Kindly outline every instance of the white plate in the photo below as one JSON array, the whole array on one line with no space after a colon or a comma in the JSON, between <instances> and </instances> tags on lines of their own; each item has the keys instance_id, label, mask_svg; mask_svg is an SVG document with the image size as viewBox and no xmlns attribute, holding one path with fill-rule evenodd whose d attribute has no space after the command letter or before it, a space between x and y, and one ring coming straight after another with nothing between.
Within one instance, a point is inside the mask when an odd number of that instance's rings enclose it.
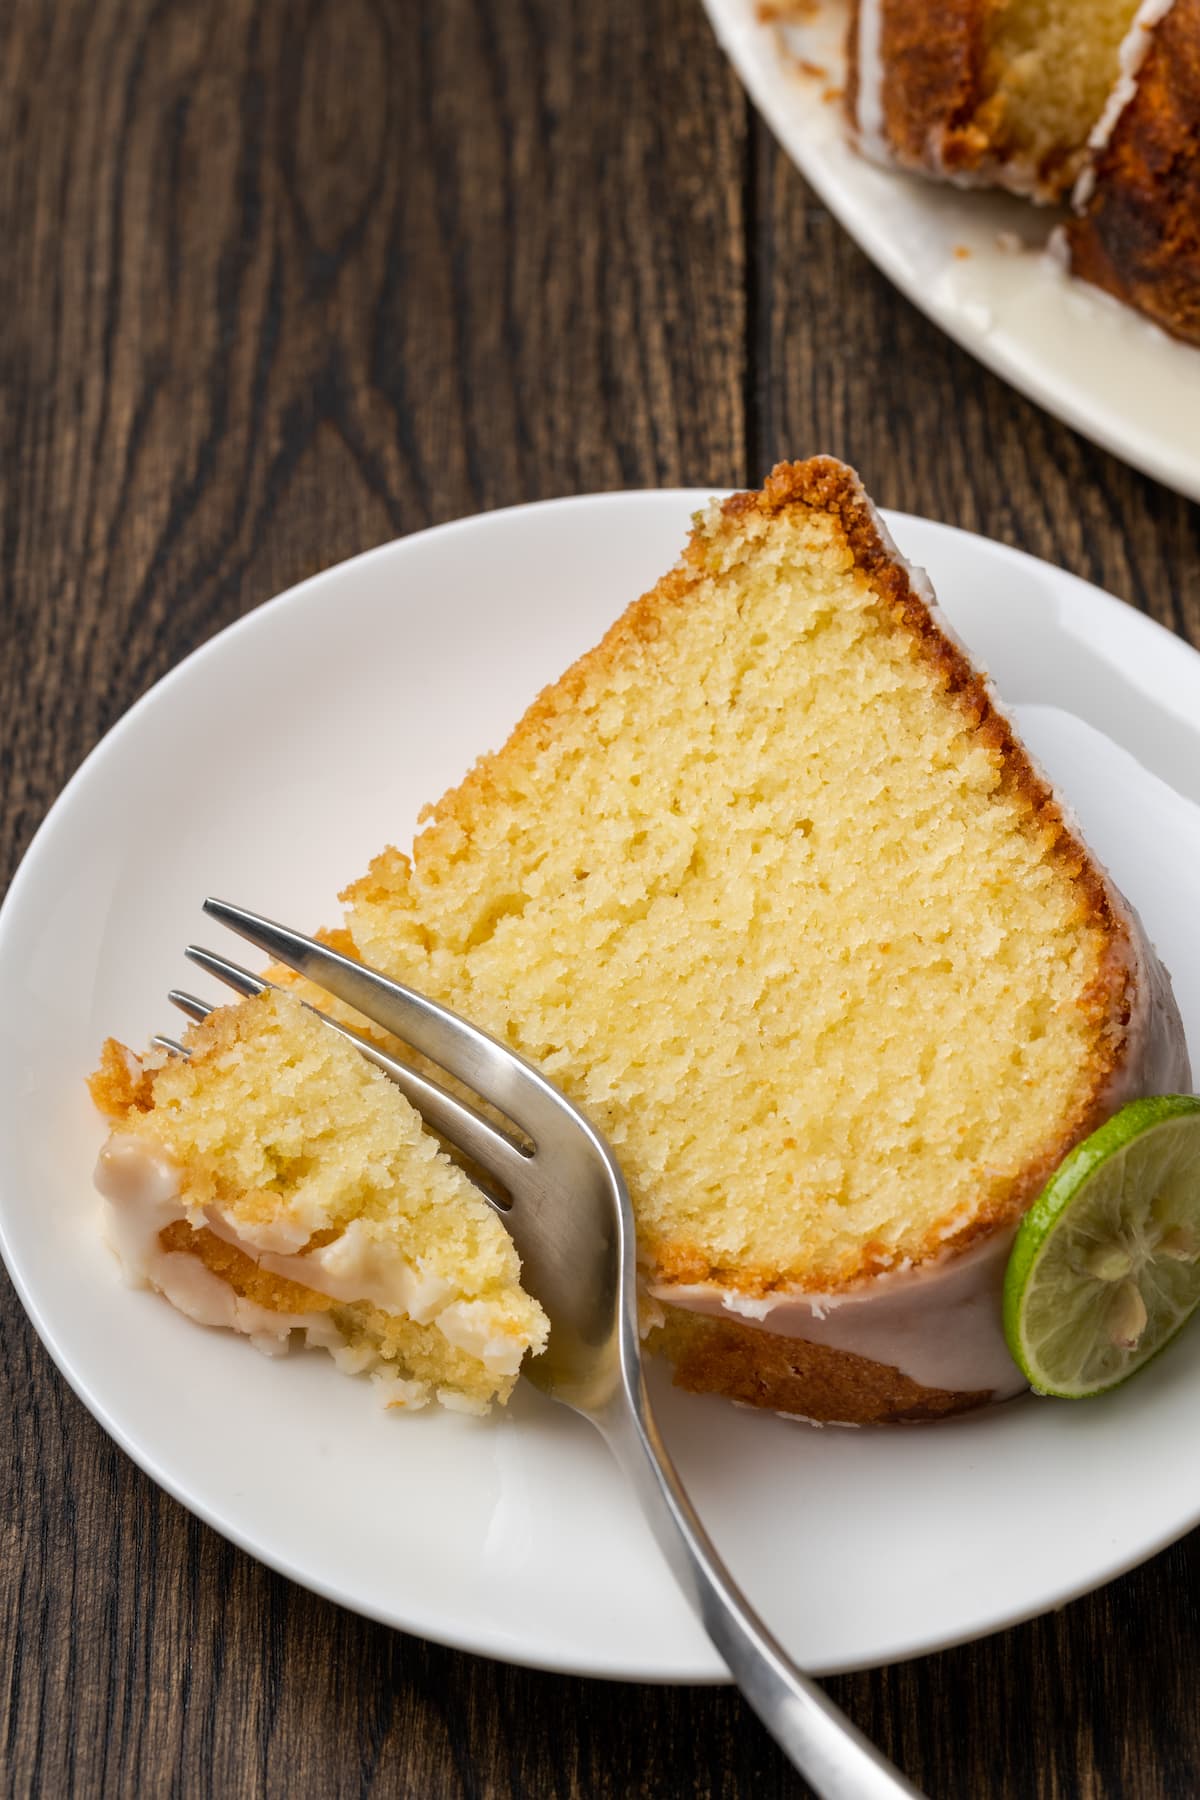
<instances>
[{"instance_id":1,"label":"white plate","mask_svg":"<svg viewBox=\"0 0 1200 1800\"><path fill-rule=\"evenodd\" d=\"M825 96L844 84L847 0L820 0L811 21L784 29L758 19L758 0L704 0L716 33L747 89L786 152L860 247L908 298L960 344L1042 406L1125 461L1195 499L1200 499L1200 350L1176 341L1098 290L1070 278L1043 249L1057 215L1006 196L962 189L874 166L856 153L847 140L840 101ZM824 73L803 73L801 59Z\"/></svg>"},{"instance_id":2,"label":"white plate","mask_svg":"<svg viewBox=\"0 0 1200 1800\"><path fill-rule=\"evenodd\" d=\"M99 1236L90 1172L102 1133L82 1086L107 1031L137 1043L171 1024L165 991L185 974L184 943L214 936L198 905L213 891L306 926L335 917L335 892L387 838L408 842L418 808L503 737L527 701L675 559L700 492L587 497L483 516L384 547L309 581L207 644L139 703L90 757L50 814L20 870L0 918L0 1247L37 1329L69 1381L108 1431L153 1477L232 1540L312 1588L392 1624L471 1650L555 1669L650 1680L717 1680L722 1675L597 1437L528 1390L494 1423L441 1414L385 1417L370 1392L317 1353L268 1362L235 1337L194 1327L152 1294L125 1289ZM801 1663L822 1672L909 1656L1029 1616L1109 1577L1185 1531L1200 1515L1200 1329L1121 1393L1086 1407L1028 1401L939 1427L822 1431L672 1392L658 1376L666 1435L719 1546ZM895 518L901 546L929 566L951 619L994 672L1163 949L1200 1046L1200 810L1169 787L1200 779L1200 657L1142 616L1050 567L936 524Z\"/></svg>"}]
</instances>

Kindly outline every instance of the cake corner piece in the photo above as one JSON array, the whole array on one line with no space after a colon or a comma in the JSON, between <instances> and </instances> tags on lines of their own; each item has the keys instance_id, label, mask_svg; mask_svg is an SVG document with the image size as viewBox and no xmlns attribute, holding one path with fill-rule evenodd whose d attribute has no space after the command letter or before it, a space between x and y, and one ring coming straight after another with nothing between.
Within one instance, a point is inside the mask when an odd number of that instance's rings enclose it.
<instances>
[{"instance_id":1,"label":"cake corner piece","mask_svg":"<svg viewBox=\"0 0 1200 1800\"><path fill-rule=\"evenodd\" d=\"M130 1284L154 1288L196 1323L238 1330L268 1354L282 1354L294 1340L329 1351L343 1372L368 1374L386 1407L413 1411L435 1399L452 1410L482 1412L509 1397L524 1356L544 1349L549 1329L540 1307L521 1289L519 1259L510 1238L479 1192L443 1152L395 1086L290 995L271 993L220 1009L186 1033L187 1059L155 1053L144 1061L110 1038L89 1087L111 1127L96 1173L106 1204L106 1233Z\"/></svg>"}]
</instances>

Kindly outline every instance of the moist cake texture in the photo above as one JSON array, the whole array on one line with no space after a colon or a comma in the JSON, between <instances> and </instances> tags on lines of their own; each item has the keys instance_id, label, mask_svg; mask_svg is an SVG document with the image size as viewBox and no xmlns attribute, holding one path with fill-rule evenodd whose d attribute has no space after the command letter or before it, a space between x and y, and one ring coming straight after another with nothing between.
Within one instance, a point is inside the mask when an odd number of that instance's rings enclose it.
<instances>
[{"instance_id":1,"label":"moist cake texture","mask_svg":"<svg viewBox=\"0 0 1200 1800\"><path fill-rule=\"evenodd\" d=\"M388 850L346 895L348 928L362 959L440 996L539 1063L605 1130L635 1185L642 1259L655 1282L715 1281L757 1297L789 1282L830 1292L902 1262L918 1263L1016 1217L1046 1174L1096 1118L1125 1046L1135 980L1128 928L1111 894L962 654L940 633L845 469L820 461L778 469L763 492L716 506L700 524L684 561L532 709L511 739L430 812L412 859Z\"/></svg>"},{"instance_id":2,"label":"moist cake texture","mask_svg":"<svg viewBox=\"0 0 1200 1800\"><path fill-rule=\"evenodd\" d=\"M651 1344L671 1355L685 1384L820 1419L921 1418L986 1401L1020 1385L1000 1338L998 1288L1011 1231L1062 1155L1126 1098L1191 1082L1170 986L1137 925L996 708L988 686L941 624L925 580L901 561L851 470L821 458L777 468L762 490L713 504L698 520L681 562L531 707L510 738L428 812L410 856L388 848L347 892L338 946L455 1008L534 1061L584 1109L613 1145L632 1191Z\"/></svg>"},{"instance_id":3,"label":"moist cake texture","mask_svg":"<svg viewBox=\"0 0 1200 1800\"><path fill-rule=\"evenodd\" d=\"M187 1034L191 1060L161 1057L142 1064L110 1039L92 1085L93 1097L115 1125L97 1175L109 1202L109 1232L130 1276L158 1288L198 1322L239 1328L270 1353L285 1350L293 1331L331 1352L347 1372L370 1371L385 1405L412 1408L435 1397L452 1408L477 1412L511 1392L523 1355L543 1348L548 1330L542 1310L519 1287L519 1259L507 1232L474 1186L446 1156L397 1087L290 995L268 995L219 1010Z\"/></svg>"},{"instance_id":4,"label":"moist cake texture","mask_svg":"<svg viewBox=\"0 0 1200 1800\"><path fill-rule=\"evenodd\" d=\"M532 708L507 744L429 812L411 857L389 849L344 896L349 936L362 959L437 995L535 1060L586 1110L613 1143L633 1191L644 1277L667 1349L685 1335L694 1382L722 1390L730 1360L712 1347L730 1318L764 1328L763 1365L783 1338L821 1338L821 1320L982 1245L977 1284L948 1317L968 1353L916 1382L897 1367L881 1378L877 1339L867 1382L845 1342L819 1343L804 1354L821 1379L759 1377L758 1401L818 1417L873 1418L949 1409L1000 1390L991 1343L988 1381L974 1386L979 1330L998 1338L997 1277L1014 1223L1067 1149L1144 1083L1188 1079L1173 1001L1135 921L1087 853L961 651L940 629L927 588L899 561L851 472L827 459L778 468L761 494L739 495L701 517L682 562Z\"/></svg>"}]
</instances>

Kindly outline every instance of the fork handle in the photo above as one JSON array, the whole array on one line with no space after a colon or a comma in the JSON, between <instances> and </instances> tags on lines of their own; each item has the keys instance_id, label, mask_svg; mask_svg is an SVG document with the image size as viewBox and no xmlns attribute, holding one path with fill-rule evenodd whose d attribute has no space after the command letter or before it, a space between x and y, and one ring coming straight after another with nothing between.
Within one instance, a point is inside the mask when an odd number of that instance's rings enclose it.
<instances>
[{"instance_id":1,"label":"fork handle","mask_svg":"<svg viewBox=\"0 0 1200 1800\"><path fill-rule=\"evenodd\" d=\"M797 1668L746 1600L717 1553L697 1515L659 1435L643 1382L636 1380L627 1392L631 1405L597 1423L636 1491L665 1556L745 1699L794 1765L823 1800L923 1800L923 1796L869 1741L810 1678Z\"/></svg>"}]
</instances>

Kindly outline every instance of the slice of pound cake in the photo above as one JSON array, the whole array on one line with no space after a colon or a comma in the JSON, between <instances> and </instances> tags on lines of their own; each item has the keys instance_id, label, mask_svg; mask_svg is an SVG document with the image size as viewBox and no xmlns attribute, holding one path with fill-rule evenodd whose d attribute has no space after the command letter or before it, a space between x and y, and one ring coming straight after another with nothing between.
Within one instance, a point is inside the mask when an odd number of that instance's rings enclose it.
<instances>
[{"instance_id":1,"label":"slice of pound cake","mask_svg":"<svg viewBox=\"0 0 1200 1800\"><path fill-rule=\"evenodd\" d=\"M93 1098L114 1123L96 1177L107 1200L108 1233L131 1281L152 1285L199 1324L234 1327L271 1354L285 1352L293 1335L327 1349L347 1372L369 1371L385 1405L412 1409L435 1397L448 1407L477 1412L511 1392L524 1354L543 1349L548 1331L544 1313L519 1286L519 1260L507 1232L474 1186L445 1155L397 1087L291 996L269 994L216 1012L188 1033L189 1060L161 1057L141 1062L110 1039L92 1085Z\"/></svg>"},{"instance_id":2,"label":"slice of pound cake","mask_svg":"<svg viewBox=\"0 0 1200 1800\"><path fill-rule=\"evenodd\" d=\"M1015 1224L1066 1150L1130 1096L1189 1086L1186 1050L1168 982L1143 935L939 617L925 578L902 562L850 469L819 459L778 468L761 491L714 503L699 519L680 563L532 706L509 740L427 813L411 856L387 849L347 894L343 948L450 1005L544 1068L610 1138L633 1194L650 1342L673 1359L681 1383L784 1411L849 1422L937 1416L1014 1392L1022 1384L1001 1336L1000 1280ZM133 1081L120 1130L153 1138L176 1170L239 1146L216 1199L171 1198L170 1233L209 1232L204 1266L237 1251L245 1300L261 1306L255 1271L301 1280L306 1259L331 1256L363 1209L405 1258L469 1300L493 1294L473 1266L456 1280L457 1238L440 1246L425 1184L452 1180L432 1151L372 1156L366 1201L356 1099L379 1081L333 1048L313 1098L299 1081L263 1109L257 1096L299 1031L314 1058L321 1027L296 1012L266 1014L282 1037L254 1081L225 1083L203 1102L208 1053ZM512 1315L512 1345L537 1344L539 1323L492 1239L481 1239ZM227 1034L245 1056L260 1027L248 1006L214 1027L217 1066ZM318 1201L309 1204L311 1140L322 1147ZM296 1125L260 1163L264 1129L279 1133L293 1110ZM336 1198L344 1156L353 1199ZM410 1217L429 1231L406 1248Z\"/></svg>"},{"instance_id":3,"label":"slice of pound cake","mask_svg":"<svg viewBox=\"0 0 1200 1800\"><path fill-rule=\"evenodd\" d=\"M964 183L994 183L1044 202L1067 194L1085 158L1088 138L1120 73L1121 46L1139 9L1135 0L854 0L848 43L848 108L860 144L871 157Z\"/></svg>"},{"instance_id":4,"label":"slice of pound cake","mask_svg":"<svg viewBox=\"0 0 1200 1800\"><path fill-rule=\"evenodd\" d=\"M777 469L761 493L738 495L702 515L682 561L529 711L508 742L429 812L411 858L388 850L346 895L348 928L361 958L449 1003L536 1061L608 1134L632 1188L650 1316L684 1383L818 1418L861 1420L947 1412L1021 1385L1001 1340L998 1287L1013 1226L1065 1151L1129 1096L1188 1085L1187 1053L1167 981L1137 925L997 709L991 691L940 622L926 580L901 561L851 470L823 458Z\"/></svg>"}]
</instances>

